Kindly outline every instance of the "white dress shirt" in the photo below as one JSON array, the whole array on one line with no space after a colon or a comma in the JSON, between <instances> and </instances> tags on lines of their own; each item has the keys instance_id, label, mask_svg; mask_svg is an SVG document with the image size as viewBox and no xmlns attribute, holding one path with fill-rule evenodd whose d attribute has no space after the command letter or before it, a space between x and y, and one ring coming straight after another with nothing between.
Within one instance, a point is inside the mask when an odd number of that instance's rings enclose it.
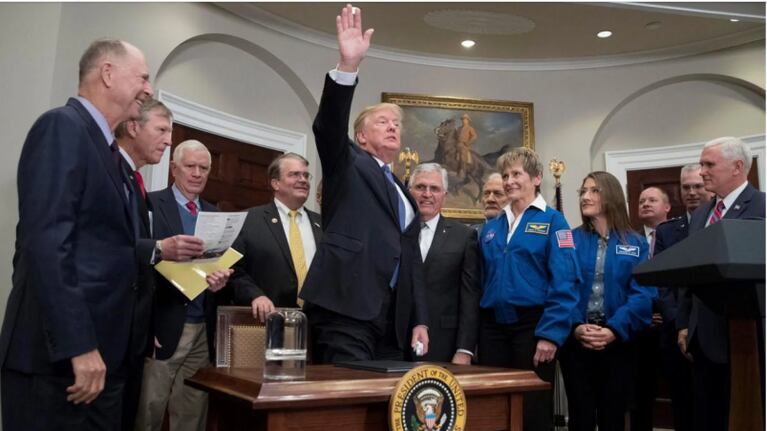
<instances>
[{"instance_id":1,"label":"white dress shirt","mask_svg":"<svg viewBox=\"0 0 767 431\"><path fill-rule=\"evenodd\" d=\"M421 229L419 236L419 243L422 257L422 261L425 261L434 238L439 220L440 218L440 214L438 214L430 220L424 223Z\"/></svg>"},{"instance_id":2,"label":"white dress shirt","mask_svg":"<svg viewBox=\"0 0 767 431\"><path fill-rule=\"evenodd\" d=\"M722 211L721 215L722 219L729 210L736 200L744 190L748 184L746 180L745 182L731 192L726 196L724 198L716 197L716 203L713 207L706 220L706 227L708 226L713 212L720 201L724 201L724 208Z\"/></svg>"},{"instance_id":3,"label":"white dress shirt","mask_svg":"<svg viewBox=\"0 0 767 431\"><path fill-rule=\"evenodd\" d=\"M296 220L302 240L307 270L312 261L316 251L316 244L310 220L304 206L297 210ZM278 210L279 215L283 230L286 236L286 240L290 243L289 231L290 227L290 209L275 197L274 202Z\"/></svg>"}]
</instances>

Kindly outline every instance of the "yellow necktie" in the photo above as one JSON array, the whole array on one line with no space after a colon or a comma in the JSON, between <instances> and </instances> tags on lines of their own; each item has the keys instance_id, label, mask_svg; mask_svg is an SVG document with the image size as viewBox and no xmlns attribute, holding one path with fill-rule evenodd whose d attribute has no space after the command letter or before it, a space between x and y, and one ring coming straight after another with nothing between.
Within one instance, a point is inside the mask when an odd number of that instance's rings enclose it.
<instances>
[{"instance_id":1,"label":"yellow necktie","mask_svg":"<svg viewBox=\"0 0 767 431\"><path fill-rule=\"evenodd\" d=\"M289 212L290 221L289 228L289 246L298 282L298 292L299 294L306 277L307 271L306 261L300 232L296 220L297 211L291 209ZM298 305L302 307L303 305L303 300L297 298Z\"/></svg>"}]
</instances>

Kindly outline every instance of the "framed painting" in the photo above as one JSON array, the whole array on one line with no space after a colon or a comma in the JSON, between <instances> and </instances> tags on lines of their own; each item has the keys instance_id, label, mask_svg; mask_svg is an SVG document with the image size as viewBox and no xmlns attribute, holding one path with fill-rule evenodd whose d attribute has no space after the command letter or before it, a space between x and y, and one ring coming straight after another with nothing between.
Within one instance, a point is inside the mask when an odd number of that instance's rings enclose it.
<instances>
[{"instance_id":1,"label":"framed painting","mask_svg":"<svg viewBox=\"0 0 767 431\"><path fill-rule=\"evenodd\" d=\"M489 174L494 171L497 158L512 148L523 146L534 149L533 104L528 102L501 101L428 96L396 93L382 93L382 101L399 105L404 113L401 141L403 147L392 169L402 181L407 181L411 171L418 163L432 162L439 163L447 170L449 186L442 212L444 216L468 222L474 222L485 219L482 202L482 185Z\"/></svg>"}]
</instances>

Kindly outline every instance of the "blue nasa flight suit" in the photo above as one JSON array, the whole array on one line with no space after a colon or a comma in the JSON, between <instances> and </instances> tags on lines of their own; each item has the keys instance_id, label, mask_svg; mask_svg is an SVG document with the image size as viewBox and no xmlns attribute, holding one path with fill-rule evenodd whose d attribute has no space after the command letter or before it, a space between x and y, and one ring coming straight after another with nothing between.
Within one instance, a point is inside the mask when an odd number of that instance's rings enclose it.
<instances>
[{"instance_id":1,"label":"blue nasa flight suit","mask_svg":"<svg viewBox=\"0 0 767 431\"><path fill-rule=\"evenodd\" d=\"M569 334L573 309L578 301L575 284L579 278L579 271L570 229L563 215L545 204L541 198L542 209L537 207L535 202L525 210L509 242L506 241L510 225L505 211L485 224L480 235L480 247L483 259L483 295L480 302L481 316L478 354L479 364L533 370L543 380L553 382L555 371L555 361L533 365L538 340L544 339L561 346ZM550 391L525 393L523 407L523 429L550 431L553 427L553 398Z\"/></svg>"},{"instance_id":2,"label":"blue nasa flight suit","mask_svg":"<svg viewBox=\"0 0 767 431\"><path fill-rule=\"evenodd\" d=\"M523 214L517 228L507 244L506 240L509 229L506 213L502 212L497 218L487 222L482 230L480 242L483 259L483 294L480 307L494 309L495 321L502 324L514 324L517 320L516 307L543 307L543 313L535 329L535 336L552 342L558 346L562 345L570 331L572 311L578 301L575 285L580 276L574 247L566 245L567 239L557 238L570 232L569 225L562 214L547 206L545 212L531 205Z\"/></svg>"},{"instance_id":3,"label":"blue nasa flight suit","mask_svg":"<svg viewBox=\"0 0 767 431\"><path fill-rule=\"evenodd\" d=\"M645 238L633 232L622 234L611 231L606 245L603 278L603 300L604 326L610 329L617 338L604 349L597 351L583 347L574 336L570 337L560 352L560 360L568 401L569 426L572 431L602 429L623 429L625 415L635 362L632 358L634 336L650 325L652 317L652 299L658 295L655 288L638 284L632 275L634 267L648 258L649 247ZM587 309L594 281L599 241L597 232L585 230L582 226L573 231L577 254L584 281L578 284L579 299L577 307L573 311L573 330L579 325L588 322Z\"/></svg>"}]
</instances>

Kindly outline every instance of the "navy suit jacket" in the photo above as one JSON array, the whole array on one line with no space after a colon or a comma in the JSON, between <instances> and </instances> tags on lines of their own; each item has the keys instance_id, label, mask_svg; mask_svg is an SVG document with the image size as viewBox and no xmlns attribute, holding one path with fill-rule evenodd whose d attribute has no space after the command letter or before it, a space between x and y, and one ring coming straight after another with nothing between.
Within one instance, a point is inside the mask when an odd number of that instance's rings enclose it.
<instances>
[{"instance_id":1,"label":"navy suit jacket","mask_svg":"<svg viewBox=\"0 0 767 431\"><path fill-rule=\"evenodd\" d=\"M153 333L162 347L155 349L155 358L159 360L165 360L171 357L176 350L181 336L186 319L186 308L190 300L162 276L158 274L156 278L156 291L153 312ZM166 189L149 193L148 199L153 209L153 231L155 239L163 239L184 233L179 208L172 189L169 185ZM219 301L223 302L227 292L214 293L207 289L201 294L205 296L205 311L206 331L210 360L215 361L214 348L214 340L216 316L216 308ZM219 211L214 205L200 199L201 211Z\"/></svg>"},{"instance_id":2,"label":"navy suit jacket","mask_svg":"<svg viewBox=\"0 0 767 431\"><path fill-rule=\"evenodd\" d=\"M428 324L424 295L424 285L418 238L420 227L417 205L404 186L397 181L415 211L415 217L403 234L400 230L396 206L392 202L383 170L372 156L349 140L347 133L352 99L355 87L339 85L327 75L318 113L313 125L316 143L323 173L322 223L324 233L310 268L300 296L306 301L337 313L360 320L371 320L379 315L386 292L398 261L400 266L396 297L395 326L400 346L405 346L404 338L409 324Z\"/></svg>"},{"instance_id":3,"label":"navy suit jacket","mask_svg":"<svg viewBox=\"0 0 767 431\"><path fill-rule=\"evenodd\" d=\"M297 307L298 281L290 252L289 244L275 203L272 201L267 204L249 209L242 229L232 247L243 254L243 258L234 265L234 272L229 281L229 287L233 289L235 303L249 305L257 297L266 295L276 307ZM319 214L305 209L312 227L315 244L319 244L322 234Z\"/></svg>"},{"instance_id":4,"label":"navy suit jacket","mask_svg":"<svg viewBox=\"0 0 767 431\"><path fill-rule=\"evenodd\" d=\"M712 361L718 363L727 363L729 359L729 339L727 318L722 310L713 310L712 305L722 305L726 303L726 297L720 298L713 303L705 301L691 290L683 288L680 292L679 312L677 318L677 329L688 328L688 339L690 343L697 342L703 353ZM723 216L724 219L765 219L765 194L759 191L749 184L740 194ZM711 212L716 204L715 198L709 204L699 207L692 215L689 229L690 235L704 228ZM726 293L726 286L721 286L720 293Z\"/></svg>"},{"instance_id":5,"label":"navy suit jacket","mask_svg":"<svg viewBox=\"0 0 767 431\"><path fill-rule=\"evenodd\" d=\"M97 124L78 100L70 99L65 106L46 112L33 125L23 146L18 168L19 219L14 259L13 286L9 297L0 340L0 357L4 368L32 374L71 375L70 358L98 348L110 374L120 370L129 351L133 309L140 292L137 288L136 232L126 192L127 183L115 164L110 150Z\"/></svg>"},{"instance_id":6,"label":"navy suit jacket","mask_svg":"<svg viewBox=\"0 0 767 431\"><path fill-rule=\"evenodd\" d=\"M686 215L665 221L658 225L655 232L655 238L654 255L660 254L661 252L687 237L689 228L689 224ZM658 287L659 297L657 301L664 324L672 322L676 319L678 300L678 289L665 287Z\"/></svg>"}]
</instances>

